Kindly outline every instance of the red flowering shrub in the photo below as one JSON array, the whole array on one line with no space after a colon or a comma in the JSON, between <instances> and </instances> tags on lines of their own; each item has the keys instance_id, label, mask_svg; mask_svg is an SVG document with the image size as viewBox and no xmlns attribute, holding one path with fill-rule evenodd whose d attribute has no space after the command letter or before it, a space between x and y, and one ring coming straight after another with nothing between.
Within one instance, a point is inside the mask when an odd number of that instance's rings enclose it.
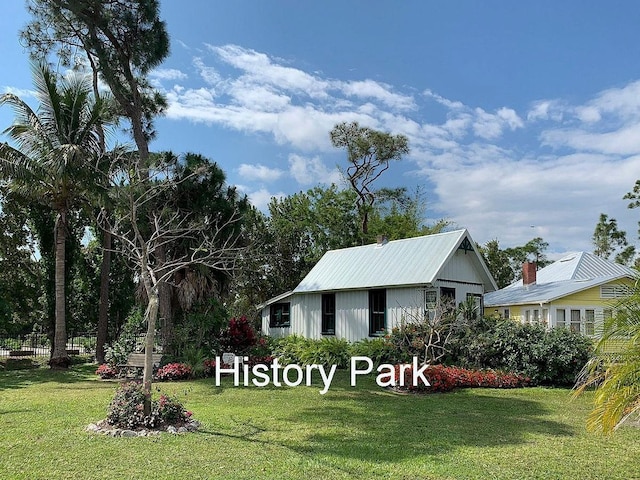
<instances>
[{"instance_id":1,"label":"red flowering shrub","mask_svg":"<svg viewBox=\"0 0 640 480\"><path fill-rule=\"evenodd\" d=\"M220 342L222 347L239 355L243 353L256 344L258 340L255 330L247 318L243 316L237 319L232 317L227 328L221 333Z\"/></svg>"},{"instance_id":2,"label":"red flowering shrub","mask_svg":"<svg viewBox=\"0 0 640 480\"><path fill-rule=\"evenodd\" d=\"M419 380L418 385L413 385L413 371L412 367L406 368L404 372L405 376L404 388L410 391L430 393L441 392L447 392L457 388L516 388L525 386L529 384L530 380L524 376L490 370L483 371L479 370L471 370L455 367L449 367L441 365L432 365L427 368L424 374L431 386L427 386ZM395 370L396 378L400 378L400 365L396 365Z\"/></svg>"},{"instance_id":3,"label":"red flowering shrub","mask_svg":"<svg viewBox=\"0 0 640 480\"><path fill-rule=\"evenodd\" d=\"M215 359L208 359L203 361L203 373L205 377L211 377L215 375L215 372L217 367Z\"/></svg>"},{"instance_id":4,"label":"red flowering shrub","mask_svg":"<svg viewBox=\"0 0 640 480\"><path fill-rule=\"evenodd\" d=\"M103 379L109 379L117 377L118 373L119 373L117 369L107 364L101 364L98 368L95 373Z\"/></svg>"},{"instance_id":5,"label":"red flowering shrub","mask_svg":"<svg viewBox=\"0 0 640 480\"><path fill-rule=\"evenodd\" d=\"M183 363L170 363L160 368L159 368L155 376L157 381L171 381L185 379L192 377L192 371L191 367Z\"/></svg>"}]
</instances>

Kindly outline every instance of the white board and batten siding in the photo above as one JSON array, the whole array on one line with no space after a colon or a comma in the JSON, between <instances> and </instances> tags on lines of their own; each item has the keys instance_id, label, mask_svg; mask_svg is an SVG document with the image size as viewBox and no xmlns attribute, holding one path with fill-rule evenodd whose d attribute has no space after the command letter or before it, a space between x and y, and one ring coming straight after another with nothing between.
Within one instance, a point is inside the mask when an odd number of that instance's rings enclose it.
<instances>
[{"instance_id":1,"label":"white board and batten siding","mask_svg":"<svg viewBox=\"0 0 640 480\"><path fill-rule=\"evenodd\" d=\"M386 294L385 327L388 332L406 322L423 318L425 307L425 290L430 289L440 294L440 287L455 289L456 303L462 303L469 293L478 296L497 288L466 229L440 234L327 252L314 268L293 291L274 298L261 306L262 332L274 337L296 334L313 339L323 338L322 329L322 295L329 292L335 294L335 330L332 336L350 341L358 341L369 337L370 316L369 311L369 291L384 289ZM290 327L270 328L270 306L276 303L289 303Z\"/></svg>"},{"instance_id":2,"label":"white board and batten siding","mask_svg":"<svg viewBox=\"0 0 640 480\"><path fill-rule=\"evenodd\" d=\"M275 338L293 334L301 335L307 338L318 339L328 336L332 336L354 342L369 337L369 290L348 291L328 292L335 293L336 312L335 327L335 335L322 335L321 330L322 321L321 314L321 303L322 293L297 294L281 299L279 303L290 302L290 327L284 328L270 328L270 310L269 306L262 309L262 331ZM424 288L412 288L386 288L386 323L388 332L394 327L401 325L401 321L408 321L408 317L418 318L423 313L422 306L424 299Z\"/></svg>"},{"instance_id":3,"label":"white board and batten siding","mask_svg":"<svg viewBox=\"0 0 640 480\"><path fill-rule=\"evenodd\" d=\"M290 327L282 328L270 328L270 310L269 306L262 309L262 331L270 336L278 338L292 334L296 334L313 339L318 339L328 336L333 336L353 342L369 337L369 290L334 292L336 305L335 335L322 335L321 330L322 321L321 314L321 293L297 294L281 299L279 303L290 302ZM420 320L424 314L424 295L425 287L408 287L404 288L386 288L386 326L388 332L404 323ZM465 284L461 285L443 281L441 285L455 288L458 301L463 301L467 293L481 293L482 287Z\"/></svg>"}]
</instances>

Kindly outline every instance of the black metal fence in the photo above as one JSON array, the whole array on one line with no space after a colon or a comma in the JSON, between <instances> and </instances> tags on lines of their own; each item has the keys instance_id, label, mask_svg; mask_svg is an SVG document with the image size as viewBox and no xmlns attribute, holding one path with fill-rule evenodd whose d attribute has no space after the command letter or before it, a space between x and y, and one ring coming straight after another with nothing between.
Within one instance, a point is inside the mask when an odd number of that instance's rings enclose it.
<instances>
[{"instance_id":1,"label":"black metal fence","mask_svg":"<svg viewBox=\"0 0 640 480\"><path fill-rule=\"evenodd\" d=\"M25 357L46 356L50 355L51 347L51 342L47 335L42 333L32 333L27 335L17 336L0 336L0 357ZM75 355L94 354L96 346L96 334L92 332L88 333L75 333L69 336L67 342L67 350L70 355Z\"/></svg>"}]
</instances>

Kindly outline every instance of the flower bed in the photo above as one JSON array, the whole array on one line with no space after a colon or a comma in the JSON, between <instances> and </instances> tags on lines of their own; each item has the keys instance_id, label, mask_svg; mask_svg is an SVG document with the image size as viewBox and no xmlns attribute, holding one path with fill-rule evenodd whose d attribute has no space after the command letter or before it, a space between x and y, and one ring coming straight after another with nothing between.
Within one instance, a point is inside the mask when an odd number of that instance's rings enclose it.
<instances>
[{"instance_id":1,"label":"flower bed","mask_svg":"<svg viewBox=\"0 0 640 480\"><path fill-rule=\"evenodd\" d=\"M402 390L407 390L413 392L428 393L447 392L459 388L516 388L526 386L530 383L529 379L524 376L490 370L470 370L456 367L452 367L440 365L431 365L424 374L431 386L426 385L419 380L417 385L413 385L413 369L409 368L405 369L405 387L398 387ZM400 365L396 365L396 378L400 378Z\"/></svg>"},{"instance_id":2,"label":"flower bed","mask_svg":"<svg viewBox=\"0 0 640 480\"><path fill-rule=\"evenodd\" d=\"M160 368L159 368L155 375L155 379L158 381L172 381L186 379L191 378L192 374L192 370L191 367L183 363L170 363Z\"/></svg>"}]
</instances>

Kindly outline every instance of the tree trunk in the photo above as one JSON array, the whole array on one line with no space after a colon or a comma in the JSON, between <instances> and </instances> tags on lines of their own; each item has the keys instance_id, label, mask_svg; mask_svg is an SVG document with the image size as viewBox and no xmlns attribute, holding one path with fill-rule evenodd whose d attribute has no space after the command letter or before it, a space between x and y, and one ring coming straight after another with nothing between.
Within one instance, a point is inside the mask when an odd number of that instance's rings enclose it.
<instances>
[{"instance_id":1,"label":"tree trunk","mask_svg":"<svg viewBox=\"0 0 640 480\"><path fill-rule=\"evenodd\" d=\"M153 370L153 358L152 354L155 341L155 334L156 322L158 314L158 293L156 288L152 287L147 289L149 300L146 313L147 327L147 331L145 341L145 365L143 375L144 408L143 412L145 416L150 415L151 411ZM143 273L145 287L151 285L151 280L148 273Z\"/></svg>"},{"instance_id":2,"label":"tree trunk","mask_svg":"<svg viewBox=\"0 0 640 480\"><path fill-rule=\"evenodd\" d=\"M100 296L99 313L97 329L96 350L96 360L98 364L105 363L105 345L107 340L108 332L109 302L109 279L111 259L112 237L111 232L106 228L103 232L103 254L101 266L100 287Z\"/></svg>"},{"instance_id":3,"label":"tree trunk","mask_svg":"<svg viewBox=\"0 0 640 480\"><path fill-rule=\"evenodd\" d=\"M55 224L55 244L56 248L55 261L55 325L53 351L51 359L49 363L52 368L67 368L70 364L70 360L66 350L67 339L65 309L65 281L66 243L66 212L63 211L58 214Z\"/></svg>"},{"instance_id":4,"label":"tree trunk","mask_svg":"<svg viewBox=\"0 0 640 480\"><path fill-rule=\"evenodd\" d=\"M159 281L157 287L158 287L159 313L161 333L161 339L163 347L167 353L177 353L171 350L173 345L173 308L172 301L173 287L166 281ZM166 252L164 244L156 248L154 253L160 267L157 271L158 277L162 277L164 273L162 266L166 264Z\"/></svg>"}]
</instances>

